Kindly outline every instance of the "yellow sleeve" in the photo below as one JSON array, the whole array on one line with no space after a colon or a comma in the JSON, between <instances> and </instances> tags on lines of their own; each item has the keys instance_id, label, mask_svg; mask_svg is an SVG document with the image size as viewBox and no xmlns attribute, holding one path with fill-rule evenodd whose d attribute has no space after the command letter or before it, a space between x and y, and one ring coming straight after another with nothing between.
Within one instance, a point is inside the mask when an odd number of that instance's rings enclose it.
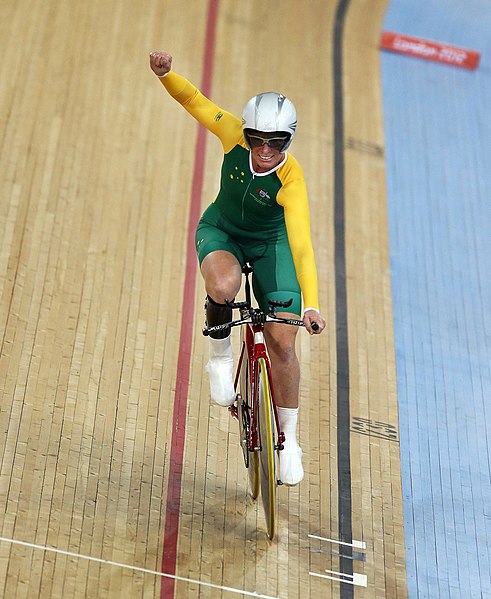
<instances>
[{"instance_id":1,"label":"yellow sleeve","mask_svg":"<svg viewBox=\"0 0 491 599\"><path fill-rule=\"evenodd\" d=\"M297 276L301 289L305 308L310 307L319 309L317 270L311 237L310 224L310 216L306 185L300 166L289 156L294 163L290 171L286 173L285 182L278 194L277 199L278 203L283 206L288 238L295 266Z\"/></svg>"},{"instance_id":2,"label":"yellow sleeve","mask_svg":"<svg viewBox=\"0 0 491 599\"><path fill-rule=\"evenodd\" d=\"M171 96L178 102L200 123L221 140L225 153L229 152L242 139L242 124L240 119L228 112L223 110L202 94L192 83L182 76L172 71L165 76L160 78L161 82Z\"/></svg>"}]
</instances>

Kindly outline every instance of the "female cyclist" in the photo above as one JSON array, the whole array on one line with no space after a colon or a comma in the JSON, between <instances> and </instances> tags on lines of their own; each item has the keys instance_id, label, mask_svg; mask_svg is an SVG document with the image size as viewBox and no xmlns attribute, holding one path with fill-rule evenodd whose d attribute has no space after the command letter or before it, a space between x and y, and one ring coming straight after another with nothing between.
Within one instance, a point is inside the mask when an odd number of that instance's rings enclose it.
<instances>
[{"instance_id":1,"label":"female cyclist","mask_svg":"<svg viewBox=\"0 0 491 599\"><path fill-rule=\"evenodd\" d=\"M296 110L291 101L283 95L273 92L262 93L250 99L244 108L242 120L217 106L207 98L188 80L171 70L172 55L157 51L150 54L150 66L169 94L203 125L220 139L224 150L220 187L216 197L203 214L196 231L196 248L207 295L206 305L206 319L208 327L229 322L233 316L225 301L234 299L241 286L242 266L247 262L254 264L253 283L254 296L262 310L268 311L268 299L287 301L294 298L289 311L277 315L295 318L302 314L306 329L312 334L319 334L325 327L325 321L319 311L317 273L311 239L309 208L305 181L302 169L296 159L286 151L292 141L297 125ZM285 434L285 448L280 453L280 479L287 484L296 484L303 479L302 452L297 441L297 429L300 368L295 349L297 327L268 323L265 331L281 428ZM209 375L211 396L217 404L230 406L235 400L230 330L210 337L210 354L206 368ZM314 322L319 326L315 331L312 327Z\"/></svg>"}]
</instances>

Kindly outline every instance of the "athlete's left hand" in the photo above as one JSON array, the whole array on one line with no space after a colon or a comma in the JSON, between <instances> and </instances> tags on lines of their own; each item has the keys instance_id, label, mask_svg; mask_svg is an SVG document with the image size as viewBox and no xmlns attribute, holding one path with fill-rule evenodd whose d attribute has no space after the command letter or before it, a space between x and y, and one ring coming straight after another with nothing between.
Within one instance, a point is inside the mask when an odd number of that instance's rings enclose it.
<instances>
[{"instance_id":1,"label":"athlete's left hand","mask_svg":"<svg viewBox=\"0 0 491 599\"><path fill-rule=\"evenodd\" d=\"M157 76L162 77L166 74L171 70L172 60L172 56L166 52L160 51L154 51L150 53L150 66L151 68Z\"/></svg>"},{"instance_id":2,"label":"athlete's left hand","mask_svg":"<svg viewBox=\"0 0 491 599\"><path fill-rule=\"evenodd\" d=\"M315 310L307 310L304 315L303 320L305 327L310 334L320 334L324 330L326 326L326 322L322 315ZM316 328L315 323L317 326Z\"/></svg>"}]
</instances>

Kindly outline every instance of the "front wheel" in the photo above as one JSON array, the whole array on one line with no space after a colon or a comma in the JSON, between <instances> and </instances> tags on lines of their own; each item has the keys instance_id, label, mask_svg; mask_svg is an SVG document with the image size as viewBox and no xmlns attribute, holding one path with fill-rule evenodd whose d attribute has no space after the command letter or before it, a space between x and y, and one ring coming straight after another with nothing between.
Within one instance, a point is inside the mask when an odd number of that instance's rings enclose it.
<instances>
[{"instance_id":1,"label":"front wheel","mask_svg":"<svg viewBox=\"0 0 491 599\"><path fill-rule=\"evenodd\" d=\"M247 347L245 341L245 331L243 326L241 333L241 341L242 349L240 361L240 369L238 382L240 391L238 395L237 407L239 424L240 442L246 468L247 468L252 498L256 500L259 494L259 459L256 451L251 452L249 449L250 425L251 416L250 412L252 403L251 388L251 382L249 370L249 362L247 352Z\"/></svg>"},{"instance_id":2,"label":"front wheel","mask_svg":"<svg viewBox=\"0 0 491 599\"><path fill-rule=\"evenodd\" d=\"M260 473L260 482L262 499L266 520L268 538L273 539L275 533L276 521L277 495L276 496L277 484L275 450L275 435L272 397L267 366L266 362L264 358L259 358L259 383L258 387L259 395L259 419L260 455L259 459Z\"/></svg>"}]
</instances>

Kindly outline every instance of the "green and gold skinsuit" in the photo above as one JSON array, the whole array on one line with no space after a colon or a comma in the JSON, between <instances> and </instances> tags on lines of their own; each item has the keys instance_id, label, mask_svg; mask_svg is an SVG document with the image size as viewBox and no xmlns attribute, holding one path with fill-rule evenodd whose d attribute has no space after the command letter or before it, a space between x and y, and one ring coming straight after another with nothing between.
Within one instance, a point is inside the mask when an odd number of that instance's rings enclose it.
<instances>
[{"instance_id":1,"label":"green and gold skinsuit","mask_svg":"<svg viewBox=\"0 0 491 599\"><path fill-rule=\"evenodd\" d=\"M225 250L234 254L243 266L246 261L254 264L253 286L256 299L263 310L267 310L267 299L276 299L286 301L293 297L293 304L287 311L301 314L301 292L305 307L319 309L316 265L311 241L309 208L305 181L302 169L296 159L286 152L283 161L268 173L258 173L254 171L250 152L244 140L241 120L230 113L221 109L203 95L196 87L183 77L172 71L160 79L167 90L186 110L221 141L224 152L219 193L203 214L196 231L196 247L200 263L206 255L215 250Z\"/></svg>"}]
</instances>

